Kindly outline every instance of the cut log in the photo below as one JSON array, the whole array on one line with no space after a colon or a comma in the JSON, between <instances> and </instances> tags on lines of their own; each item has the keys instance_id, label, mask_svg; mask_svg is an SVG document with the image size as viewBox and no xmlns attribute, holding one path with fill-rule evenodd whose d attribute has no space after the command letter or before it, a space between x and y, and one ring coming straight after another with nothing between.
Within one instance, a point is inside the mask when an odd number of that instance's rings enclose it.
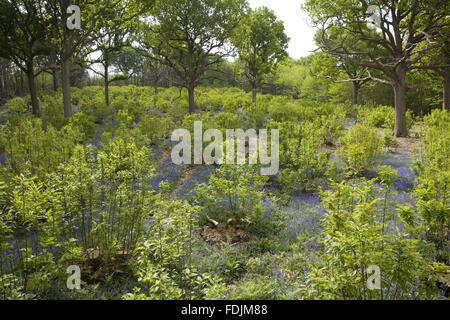
<instances>
[{"instance_id":1,"label":"cut log","mask_svg":"<svg viewBox=\"0 0 450 320\"><path fill-rule=\"evenodd\" d=\"M218 222L208 217L207 216L207 221L211 223L214 227L216 227L220 224Z\"/></svg>"}]
</instances>

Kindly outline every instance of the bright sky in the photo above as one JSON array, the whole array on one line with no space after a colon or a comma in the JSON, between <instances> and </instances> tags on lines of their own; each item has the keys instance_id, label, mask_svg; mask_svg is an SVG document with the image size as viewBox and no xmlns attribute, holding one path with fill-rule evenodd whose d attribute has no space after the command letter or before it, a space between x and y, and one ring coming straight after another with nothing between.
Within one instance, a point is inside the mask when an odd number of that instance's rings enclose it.
<instances>
[{"instance_id":1,"label":"bright sky","mask_svg":"<svg viewBox=\"0 0 450 320\"><path fill-rule=\"evenodd\" d=\"M290 39L289 47L288 51L291 57L297 59L301 57L309 55L316 47L313 40L313 37L315 33L315 29L309 26L307 22L307 16L300 8L304 0L247 0L252 8L257 8L263 6L267 7L274 11L278 19L283 21L284 23L286 33Z\"/></svg>"}]
</instances>

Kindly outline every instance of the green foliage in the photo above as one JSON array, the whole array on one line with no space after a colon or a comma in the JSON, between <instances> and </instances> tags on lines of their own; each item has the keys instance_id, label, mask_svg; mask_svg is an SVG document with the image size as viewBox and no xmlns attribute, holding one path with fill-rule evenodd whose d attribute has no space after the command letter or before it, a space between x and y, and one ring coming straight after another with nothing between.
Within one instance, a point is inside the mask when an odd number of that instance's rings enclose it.
<instances>
[{"instance_id":1,"label":"green foliage","mask_svg":"<svg viewBox=\"0 0 450 320\"><path fill-rule=\"evenodd\" d=\"M191 263L193 244L196 240L193 232L197 226L199 208L182 201L172 201L165 203L160 203L159 207L153 212L151 224L148 231L148 237L137 249L137 253L131 264L141 286L134 294L126 294L122 299L216 299L223 296L225 288L219 277L206 273L200 274Z\"/></svg>"},{"instance_id":2,"label":"green foliage","mask_svg":"<svg viewBox=\"0 0 450 320\"><path fill-rule=\"evenodd\" d=\"M46 174L55 170L58 165L69 158L76 143L84 139L81 133L71 125L65 126L59 131L50 126L44 131L42 127L42 121L39 119L30 120L26 119L20 119L18 123L8 122L1 126L0 135L0 151L4 152L7 156L7 166L10 171L6 173L9 176L15 174L28 172L38 175L40 178L44 178Z\"/></svg>"},{"instance_id":3,"label":"green foliage","mask_svg":"<svg viewBox=\"0 0 450 320\"><path fill-rule=\"evenodd\" d=\"M104 254L113 254L119 250L128 250L133 248L143 234L143 227L149 208L154 200L148 186L149 180L152 176L153 169L149 161L148 151L145 147L137 148L133 141L126 142L121 139L116 139L104 146L105 150L95 155L91 147L77 146L74 151L74 155L65 166L59 169L57 179L61 181L59 186L64 194L66 213L68 220L67 226L72 234L79 234L82 240L83 249L99 247ZM83 226L80 231L76 231L79 225Z\"/></svg>"},{"instance_id":4,"label":"green foliage","mask_svg":"<svg viewBox=\"0 0 450 320\"><path fill-rule=\"evenodd\" d=\"M106 104L104 97L98 92L94 96L87 94L81 97L80 106L81 111L86 114L92 117L97 124L103 121L108 117L111 116L111 110ZM84 92L87 89L83 89Z\"/></svg>"},{"instance_id":5,"label":"green foliage","mask_svg":"<svg viewBox=\"0 0 450 320\"><path fill-rule=\"evenodd\" d=\"M435 109L430 114L425 116L424 119L424 123L429 127L437 127L441 128L448 129L448 128L450 121L450 113L447 111L443 110Z\"/></svg>"},{"instance_id":6,"label":"green foliage","mask_svg":"<svg viewBox=\"0 0 450 320\"><path fill-rule=\"evenodd\" d=\"M224 112L219 114L214 117L214 123L213 128L221 129L225 132L226 129L238 129L242 128L242 126L241 121L236 113L230 113Z\"/></svg>"},{"instance_id":7,"label":"green foliage","mask_svg":"<svg viewBox=\"0 0 450 320\"><path fill-rule=\"evenodd\" d=\"M62 96L50 96L46 95L43 99L42 112L42 119L44 124L50 125L57 128L61 128L67 123L67 119L65 119L62 110Z\"/></svg>"},{"instance_id":8,"label":"green foliage","mask_svg":"<svg viewBox=\"0 0 450 320\"><path fill-rule=\"evenodd\" d=\"M438 261L444 261L448 266L449 260L447 249L449 245L448 230L450 223L450 209L448 201L450 194L449 186L450 182L450 130L447 111L435 111L431 114L423 119L429 127L423 140L424 149L417 159L415 169L416 173L419 177L416 185L414 191L417 203L417 209L421 217L424 219L426 228L426 236L429 241L435 244L436 248Z\"/></svg>"},{"instance_id":9,"label":"green foliage","mask_svg":"<svg viewBox=\"0 0 450 320\"><path fill-rule=\"evenodd\" d=\"M339 148L338 153L346 165L346 170L349 175L358 175L362 173L364 169L368 168L375 163L375 157L379 154L382 142L374 128L360 125L357 125L349 129L344 137L339 140Z\"/></svg>"},{"instance_id":10,"label":"green foliage","mask_svg":"<svg viewBox=\"0 0 450 320\"><path fill-rule=\"evenodd\" d=\"M20 115L28 110L29 110L29 105L21 98L17 97L12 99L6 104L6 107L10 112L15 113Z\"/></svg>"},{"instance_id":11,"label":"green foliage","mask_svg":"<svg viewBox=\"0 0 450 320\"><path fill-rule=\"evenodd\" d=\"M326 128L318 126L318 122L312 122L308 121L299 123L289 122L276 122L269 120L268 129L278 129L280 134L280 163L288 167L281 171L279 179L284 189L291 192L314 191L333 173L332 164L329 163L330 153L322 149L326 134Z\"/></svg>"},{"instance_id":12,"label":"green foliage","mask_svg":"<svg viewBox=\"0 0 450 320\"><path fill-rule=\"evenodd\" d=\"M80 138L79 136L78 141L86 141L86 140L90 141L94 136L95 131L96 127L95 125L93 116L88 115L80 112L73 115L68 122L70 127L78 129L80 133Z\"/></svg>"},{"instance_id":13,"label":"green foliage","mask_svg":"<svg viewBox=\"0 0 450 320\"><path fill-rule=\"evenodd\" d=\"M400 143L393 137L391 132L387 131L384 131L383 134L382 139L382 143L383 147L387 149L389 152L391 149L392 148L396 148L400 146Z\"/></svg>"},{"instance_id":14,"label":"green foliage","mask_svg":"<svg viewBox=\"0 0 450 320\"><path fill-rule=\"evenodd\" d=\"M358 120L366 125L375 127L380 128L384 127L385 128L394 129L395 121L395 108L388 106L378 106L374 108L369 108L366 106L359 108L358 115ZM406 113L406 122L408 130L410 130L413 124L412 113L409 109Z\"/></svg>"},{"instance_id":15,"label":"green foliage","mask_svg":"<svg viewBox=\"0 0 450 320\"><path fill-rule=\"evenodd\" d=\"M273 300L286 299L285 293L280 290L280 286L277 280L267 276L265 277L258 277L260 278L246 280L246 281L239 284L239 287L232 291L230 295L230 299L237 300Z\"/></svg>"},{"instance_id":16,"label":"green foliage","mask_svg":"<svg viewBox=\"0 0 450 320\"><path fill-rule=\"evenodd\" d=\"M380 218L377 214L377 208L382 199L377 197L373 182L362 179L339 184L333 183L331 190L324 192L322 202L327 211L323 220L323 232L321 239L325 247L324 255L308 276L307 285L304 289L307 296L316 299L413 299L417 297L429 297L426 287L419 285L420 281L427 281L426 275L431 269L422 253L420 241L412 237L410 233L402 232L396 228L394 232L386 233L385 220ZM380 290L368 288L369 277L368 268L373 265L378 266L381 271L381 277ZM409 226L410 232L414 232L414 226ZM382 180L387 181L388 172Z\"/></svg>"},{"instance_id":17,"label":"green foliage","mask_svg":"<svg viewBox=\"0 0 450 320\"><path fill-rule=\"evenodd\" d=\"M442 174L438 177L431 178L429 177L420 177L414 191L417 203L417 209L420 215L423 219L425 223L427 240L435 244L437 255L437 261L442 261L449 265L449 258L447 249L449 245L448 232L448 227L450 224L450 208L448 202L450 194L449 188L450 184L450 172L448 170L440 173Z\"/></svg>"},{"instance_id":18,"label":"green foliage","mask_svg":"<svg viewBox=\"0 0 450 320\"><path fill-rule=\"evenodd\" d=\"M348 104L320 103L261 94L254 105L250 94L238 88L219 88L199 87L196 91L198 114L187 114L187 92L178 88L160 89L157 97L149 87L110 87L111 106L94 110L95 104L104 99L102 87L73 88L72 103L82 109L69 119L63 118L61 96L59 92L41 93L42 119L31 119L23 109L25 101L10 102L19 105L17 111L5 112L0 130L0 266L0 299L93 299L100 298L145 299L318 299L421 299L436 298L436 283L442 284L448 268L448 172L449 146L448 113L436 111L424 118L427 132L423 139L422 153L417 155L415 172L417 177L412 199L395 189L397 180L396 170L385 166L377 168L377 182L344 178L344 170L356 176L370 167L381 146L388 148L396 147L388 125L393 112L391 107L352 107ZM280 175L268 179L258 174L258 166L243 165L214 167L214 172L183 167L187 180L171 173L166 176L166 162L153 164L149 147L157 151L171 146L166 141L174 128L183 127L192 132L195 121L202 121L203 131L214 128L280 129ZM67 265L86 265L89 252L101 253L101 268L108 274L91 284L82 281L82 290L67 291ZM234 244L210 243L203 231L209 217L221 223L214 231L241 232L245 235ZM193 189L191 203L173 198L164 185L165 178L170 184ZM382 290L368 290L369 264L376 264L381 268ZM384 127L382 139L378 138L375 127L358 125L346 131L344 125L354 113L359 122ZM331 156L336 143L345 166ZM326 190L320 204L313 194L322 189ZM124 290L123 281L131 282L134 289ZM305 66L310 62L298 60L298 66ZM124 260L118 258L119 252L126 254ZM162 180L162 189L153 187ZM328 183L329 179L342 183Z\"/></svg>"},{"instance_id":19,"label":"green foliage","mask_svg":"<svg viewBox=\"0 0 450 320\"><path fill-rule=\"evenodd\" d=\"M258 102L258 103L254 104L250 104L244 108L245 123L247 128L250 128L259 129L263 127L265 123L266 118L266 114L268 111L268 104Z\"/></svg>"},{"instance_id":20,"label":"green foliage","mask_svg":"<svg viewBox=\"0 0 450 320\"><path fill-rule=\"evenodd\" d=\"M203 208L201 220L204 224L208 216L220 222L226 222L229 218L234 218L243 223L246 228L253 224L258 224L264 216L263 193L262 187L266 178L258 174L256 166L244 165L223 165L210 176L208 185L200 185L197 187L195 200L197 204Z\"/></svg>"},{"instance_id":21,"label":"green foliage","mask_svg":"<svg viewBox=\"0 0 450 320\"><path fill-rule=\"evenodd\" d=\"M176 127L172 119L168 117L153 117L144 115L141 121L138 125L139 130L148 137L151 142L154 143L161 142L170 135L171 131Z\"/></svg>"}]
</instances>

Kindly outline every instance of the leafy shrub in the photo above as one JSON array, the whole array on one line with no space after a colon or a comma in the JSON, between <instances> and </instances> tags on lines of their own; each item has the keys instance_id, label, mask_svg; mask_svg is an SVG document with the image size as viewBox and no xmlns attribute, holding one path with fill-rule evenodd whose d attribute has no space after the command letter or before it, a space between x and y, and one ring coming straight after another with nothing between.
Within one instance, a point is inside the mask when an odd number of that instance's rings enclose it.
<instances>
[{"instance_id":1,"label":"leafy shrub","mask_svg":"<svg viewBox=\"0 0 450 320\"><path fill-rule=\"evenodd\" d=\"M153 168L149 161L149 153L147 148L138 148L133 141L126 142L121 139L116 139L103 146L104 150L96 154L92 147L77 146L72 157L69 162L60 167L55 178L60 182L58 186L65 196L66 218L68 233L80 238L84 249L99 248L104 255L114 255L119 250L131 250L140 239L147 214L154 201L153 194L149 187L153 172ZM78 227L84 225L83 229Z\"/></svg>"},{"instance_id":2,"label":"leafy shrub","mask_svg":"<svg viewBox=\"0 0 450 320\"><path fill-rule=\"evenodd\" d=\"M262 187L266 177L260 176L257 172L258 168L256 166L244 165L224 165L219 168L210 176L208 185L201 184L197 187L195 200L197 204L203 208L203 214L200 219L205 225L207 217L211 217L219 222L226 222L229 218L234 218L243 223L246 228L253 224L257 224L263 219L264 215L263 193Z\"/></svg>"},{"instance_id":3,"label":"leafy shrub","mask_svg":"<svg viewBox=\"0 0 450 320\"><path fill-rule=\"evenodd\" d=\"M320 147L324 144L326 128L318 128L316 123L307 121L299 124L291 122L275 122L270 120L268 124L268 129L278 129L280 134L280 163L288 168L282 169L279 178L279 183L285 190L298 192L315 190L323 182L327 179L327 172L330 173L331 168L328 162L331 153L327 151L321 151Z\"/></svg>"},{"instance_id":4,"label":"leafy shrub","mask_svg":"<svg viewBox=\"0 0 450 320\"><path fill-rule=\"evenodd\" d=\"M88 100L86 99L80 102L80 110L84 113L92 117L97 124L102 122L112 115L112 111L110 107L107 106L104 97L100 95L96 95Z\"/></svg>"},{"instance_id":5,"label":"leafy shrub","mask_svg":"<svg viewBox=\"0 0 450 320\"><path fill-rule=\"evenodd\" d=\"M448 130L450 122L450 114L448 111L437 109L435 109L428 115L424 117L424 123L429 127L436 127L445 128Z\"/></svg>"},{"instance_id":6,"label":"leafy shrub","mask_svg":"<svg viewBox=\"0 0 450 320\"><path fill-rule=\"evenodd\" d=\"M155 108L159 109L160 111L164 113L168 112L168 111L170 107L170 102L158 95L154 95L152 98L151 105Z\"/></svg>"},{"instance_id":7,"label":"leafy shrub","mask_svg":"<svg viewBox=\"0 0 450 320\"><path fill-rule=\"evenodd\" d=\"M236 113L230 113L225 112L215 115L214 120L214 124L213 128L222 129L223 129L224 132L226 129L237 129L242 128L242 126L241 121Z\"/></svg>"},{"instance_id":8,"label":"leafy shrub","mask_svg":"<svg viewBox=\"0 0 450 320\"><path fill-rule=\"evenodd\" d=\"M387 149L389 152L391 149L392 148L397 148L401 145L400 144L393 136L392 133L388 132L389 131L385 131L383 132L382 143L383 147Z\"/></svg>"},{"instance_id":9,"label":"leafy shrub","mask_svg":"<svg viewBox=\"0 0 450 320\"><path fill-rule=\"evenodd\" d=\"M427 240L434 244L437 253L436 260L450 265L448 250L450 243L448 235L448 227L450 224L450 211L448 201L450 194L449 185L450 187L450 170L441 172L440 176L430 177L420 177L414 191L417 204L417 209L426 226L426 236Z\"/></svg>"},{"instance_id":10,"label":"leafy shrub","mask_svg":"<svg viewBox=\"0 0 450 320\"><path fill-rule=\"evenodd\" d=\"M194 240L193 231L197 224L198 207L190 206L187 202L179 201L163 203L154 211L148 237L137 249L136 257L131 261L131 265L142 287L134 293L124 295L122 299L199 299L203 298L212 299L222 298L226 289L220 278L207 273L200 274L195 267L191 265L192 247Z\"/></svg>"},{"instance_id":11,"label":"leafy shrub","mask_svg":"<svg viewBox=\"0 0 450 320\"><path fill-rule=\"evenodd\" d=\"M43 103L42 104L42 118L44 126L50 125L57 128L61 128L68 123L68 119L64 117L62 94L58 94L56 95L45 95L42 99Z\"/></svg>"},{"instance_id":12,"label":"leafy shrub","mask_svg":"<svg viewBox=\"0 0 450 320\"><path fill-rule=\"evenodd\" d=\"M300 111L298 106L294 104L290 103L283 104L279 103L280 104L272 104L269 108L269 119L275 121L275 122L296 121L300 120Z\"/></svg>"},{"instance_id":13,"label":"leafy shrub","mask_svg":"<svg viewBox=\"0 0 450 320\"><path fill-rule=\"evenodd\" d=\"M11 112L19 114L26 112L28 109L29 111L29 106L25 101L25 100L19 97L17 97L8 101L7 105L6 103L6 108Z\"/></svg>"},{"instance_id":14,"label":"leafy shrub","mask_svg":"<svg viewBox=\"0 0 450 320\"><path fill-rule=\"evenodd\" d=\"M254 279L250 279L243 282L239 284L238 288L231 292L229 298L235 300L266 300L285 299L286 297L280 285L277 280L267 276Z\"/></svg>"},{"instance_id":15,"label":"leafy shrub","mask_svg":"<svg viewBox=\"0 0 450 320\"><path fill-rule=\"evenodd\" d=\"M324 128L318 128L313 122L307 122L298 124L293 122L275 122L270 120L267 126L268 129L279 129L280 153L280 160L281 164L297 168L309 168L308 163L317 159L319 148L324 143L325 132L326 132Z\"/></svg>"},{"instance_id":16,"label":"leafy shrub","mask_svg":"<svg viewBox=\"0 0 450 320\"><path fill-rule=\"evenodd\" d=\"M10 171L7 175L12 175L22 173L33 173L37 175L41 178L44 178L46 174L55 170L58 165L70 158L73 149L77 142L82 141L83 136L80 132L69 125L64 127L59 131L50 126L44 131L42 127L42 121L39 119L22 119L17 123L8 122L0 127L0 149L7 155L6 160L6 164Z\"/></svg>"},{"instance_id":17,"label":"leafy shrub","mask_svg":"<svg viewBox=\"0 0 450 320\"><path fill-rule=\"evenodd\" d=\"M385 128L394 129L395 121L395 109L390 106L378 106L373 108L363 107L360 108L358 117L361 122L367 125L372 126L379 128ZM407 110L406 115L406 121L407 129L410 130L414 122L412 116L411 110Z\"/></svg>"},{"instance_id":18,"label":"leafy shrub","mask_svg":"<svg viewBox=\"0 0 450 320\"><path fill-rule=\"evenodd\" d=\"M323 233L320 238L325 247L324 255L308 276L307 286L305 290L307 296L316 299L409 299L431 297L437 290L427 289L428 284L426 276L429 272L430 268L425 257L421 255L422 250L420 241L413 237L417 229L409 225L409 233L398 231L387 233L386 220L377 214L377 204L382 202L382 198L376 196L377 192L372 181L363 180L346 181L340 184L333 183L331 190L324 192L322 202L325 207L326 211L323 221ZM381 271L380 289L371 290L368 286L370 266L378 266ZM419 285L422 280L426 285Z\"/></svg>"},{"instance_id":19,"label":"leafy shrub","mask_svg":"<svg viewBox=\"0 0 450 320\"><path fill-rule=\"evenodd\" d=\"M263 127L266 117L268 106L261 103L253 104L248 105L244 110L246 125L247 128L250 128L259 129Z\"/></svg>"},{"instance_id":20,"label":"leafy shrub","mask_svg":"<svg viewBox=\"0 0 450 320\"><path fill-rule=\"evenodd\" d=\"M83 113L76 113L71 117L68 124L74 128L78 128L80 132L82 135L82 137L80 137L80 141L82 141L89 140L93 138L95 132L96 126L94 122L94 118L91 116L87 115Z\"/></svg>"},{"instance_id":21,"label":"leafy shrub","mask_svg":"<svg viewBox=\"0 0 450 320\"><path fill-rule=\"evenodd\" d=\"M382 142L374 128L360 125L357 125L349 129L344 137L339 140L339 146L338 153L341 158L345 162L348 174L353 175L357 175L363 172L363 170L374 164L376 155L379 154Z\"/></svg>"},{"instance_id":22,"label":"leafy shrub","mask_svg":"<svg viewBox=\"0 0 450 320\"><path fill-rule=\"evenodd\" d=\"M167 117L152 117L145 115L142 119L138 126L138 127L143 134L147 135L152 143L156 143L161 141L165 139L166 137L170 136L170 132L175 128L175 125L171 118Z\"/></svg>"},{"instance_id":23,"label":"leafy shrub","mask_svg":"<svg viewBox=\"0 0 450 320\"><path fill-rule=\"evenodd\" d=\"M422 152L415 161L415 171L418 178L414 192L416 199L418 212L425 222L426 230L426 238L436 246L437 260L442 261L449 265L448 249L449 245L448 231L450 220L448 200L450 195L449 187L450 183L450 130L447 111L433 111L431 115L425 117L424 121L429 127L422 141L424 147Z\"/></svg>"}]
</instances>

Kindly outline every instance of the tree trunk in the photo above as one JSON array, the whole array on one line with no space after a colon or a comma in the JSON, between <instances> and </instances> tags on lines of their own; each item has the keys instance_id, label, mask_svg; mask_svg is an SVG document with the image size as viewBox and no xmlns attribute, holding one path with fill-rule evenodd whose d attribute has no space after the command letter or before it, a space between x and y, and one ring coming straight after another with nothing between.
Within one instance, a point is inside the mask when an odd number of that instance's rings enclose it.
<instances>
[{"instance_id":1,"label":"tree trunk","mask_svg":"<svg viewBox=\"0 0 450 320\"><path fill-rule=\"evenodd\" d=\"M24 72L20 71L20 85L19 96L23 97L25 95L24 84L23 73Z\"/></svg>"},{"instance_id":2,"label":"tree trunk","mask_svg":"<svg viewBox=\"0 0 450 320\"><path fill-rule=\"evenodd\" d=\"M53 90L56 91L58 90L58 69L56 65L57 63L57 57L53 50L49 58L49 61L51 65L52 74L53 86Z\"/></svg>"},{"instance_id":3,"label":"tree trunk","mask_svg":"<svg viewBox=\"0 0 450 320\"><path fill-rule=\"evenodd\" d=\"M9 96L9 75L8 73L9 71L7 66L3 66L3 81L4 97Z\"/></svg>"},{"instance_id":4,"label":"tree trunk","mask_svg":"<svg viewBox=\"0 0 450 320\"><path fill-rule=\"evenodd\" d=\"M31 68L29 65L29 68L27 72L27 76L29 89L31 99L32 109L32 114L35 115L39 115L39 103L38 103L36 87L35 78L33 69L32 65Z\"/></svg>"},{"instance_id":5,"label":"tree trunk","mask_svg":"<svg viewBox=\"0 0 450 320\"><path fill-rule=\"evenodd\" d=\"M5 77L4 76L5 71L4 68L3 61L0 57L0 99L6 96L6 91L4 82Z\"/></svg>"},{"instance_id":6,"label":"tree trunk","mask_svg":"<svg viewBox=\"0 0 450 320\"><path fill-rule=\"evenodd\" d=\"M14 72L14 95L18 96L22 96L20 95L19 80L19 72Z\"/></svg>"},{"instance_id":7,"label":"tree trunk","mask_svg":"<svg viewBox=\"0 0 450 320\"><path fill-rule=\"evenodd\" d=\"M159 75L157 75L156 77L155 75L154 90L154 94L157 95L158 95L158 85L160 81Z\"/></svg>"},{"instance_id":8,"label":"tree trunk","mask_svg":"<svg viewBox=\"0 0 450 320\"><path fill-rule=\"evenodd\" d=\"M406 93L407 89L406 82L406 69L402 66L397 67L397 79L395 79L393 84L395 99L395 117L394 136L399 137L404 137L408 136L408 132L406 124Z\"/></svg>"},{"instance_id":9,"label":"tree trunk","mask_svg":"<svg viewBox=\"0 0 450 320\"><path fill-rule=\"evenodd\" d=\"M195 113L195 104L194 91L195 89L193 85L189 85L188 87L189 105L189 113Z\"/></svg>"},{"instance_id":10,"label":"tree trunk","mask_svg":"<svg viewBox=\"0 0 450 320\"><path fill-rule=\"evenodd\" d=\"M443 110L450 110L450 87L449 89L450 83L450 76L448 72L445 72L443 75L443 82L442 80L443 86Z\"/></svg>"},{"instance_id":11,"label":"tree trunk","mask_svg":"<svg viewBox=\"0 0 450 320\"><path fill-rule=\"evenodd\" d=\"M52 69L53 86L53 90L56 91L58 90L58 70L55 68Z\"/></svg>"},{"instance_id":12,"label":"tree trunk","mask_svg":"<svg viewBox=\"0 0 450 320\"><path fill-rule=\"evenodd\" d=\"M104 84L105 88L105 101L107 106L111 105L110 104L109 99L109 69L108 71L109 67L108 64L105 64L104 69L105 67L105 75L104 80L105 80Z\"/></svg>"},{"instance_id":13,"label":"tree trunk","mask_svg":"<svg viewBox=\"0 0 450 320\"><path fill-rule=\"evenodd\" d=\"M64 115L67 119L68 118L72 117L71 94L70 81L70 75L71 65L70 58L65 58L63 59L62 60L62 91L63 95Z\"/></svg>"},{"instance_id":14,"label":"tree trunk","mask_svg":"<svg viewBox=\"0 0 450 320\"><path fill-rule=\"evenodd\" d=\"M358 104L358 100L359 94L360 84L356 82L353 82L353 98L352 103L353 105L357 105Z\"/></svg>"},{"instance_id":15,"label":"tree trunk","mask_svg":"<svg viewBox=\"0 0 450 320\"><path fill-rule=\"evenodd\" d=\"M0 94L0 98L4 98L8 96L8 86L9 88L8 81L8 70L7 66L8 64L8 60L1 58L0 59L0 90L1 90Z\"/></svg>"},{"instance_id":16,"label":"tree trunk","mask_svg":"<svg viewBox=\"0 0 450 320\"><path fill-rule=\"evenodd\" d=\"M256 103L257 93L257 88L254 86L253 85L252 92L252 102L255 103Z\"/></svg>"}]
</instances>

